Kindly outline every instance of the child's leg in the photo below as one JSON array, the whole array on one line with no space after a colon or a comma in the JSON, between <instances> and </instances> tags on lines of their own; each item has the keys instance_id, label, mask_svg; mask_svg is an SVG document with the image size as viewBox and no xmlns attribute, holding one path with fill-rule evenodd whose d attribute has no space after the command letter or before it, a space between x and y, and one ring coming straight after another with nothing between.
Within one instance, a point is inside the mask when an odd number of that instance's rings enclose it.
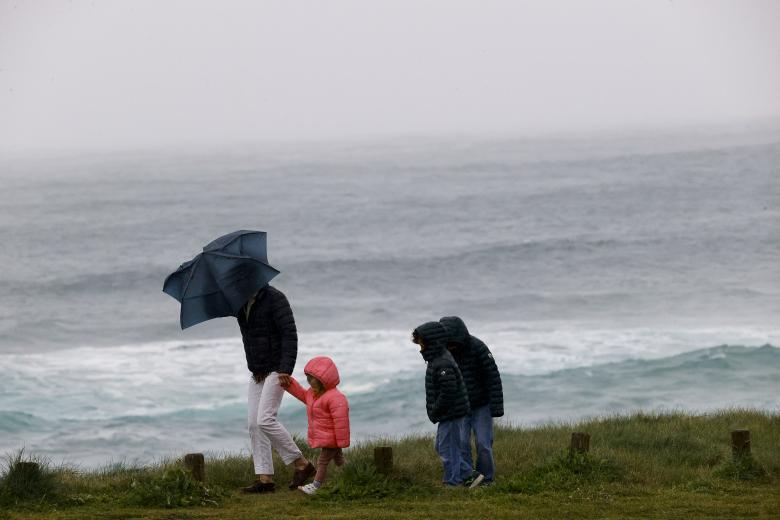
<instances>
[{"instance_id":1,"label":"child's leg","mask_svg":"<svg viewBox=\"0 0 780 520\"><path fill-rule=\"evenodd\" d=\"M436 449L442 461L444 474L442 482L446 485L460 485L463 479L460 474L460 470L462 457L461 452L462 447L461 442L461 422L451 420L438 423L436 441Z\"/></svg>"},{"instance_id":2,"label":"child's leg","mask_svg":"<svg viewBox=\"0 0 780 520\"><path fill-rule=\"evenodd\" d=\"M342 448L336 448L336 453L334 457L334 461L337 466L342 466L345 462L345 458L342 451Z\"/></svg>"},{"instance_id":3,"label":"child's leg","mask_svg":"<svg viewBox=\"0 0 780 520\"><path fill-rule=\"evenodd\" d=\"M330 462L336 454L337 449L333 448L322 448L317 462L317 471L314 480L322 484L327 476L327 467Z\"/></svg>"}]
</instances>

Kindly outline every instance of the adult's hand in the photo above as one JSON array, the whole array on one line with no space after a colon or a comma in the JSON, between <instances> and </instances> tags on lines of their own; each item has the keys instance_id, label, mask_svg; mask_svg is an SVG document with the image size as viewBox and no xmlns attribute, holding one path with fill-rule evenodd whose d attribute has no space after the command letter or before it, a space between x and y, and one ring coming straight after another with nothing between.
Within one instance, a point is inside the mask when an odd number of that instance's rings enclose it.
<instances>
[{"instance_id":1,"label":"adult's hand","mask_svg":"<svg viewBox=\"0 0 780 520\"><path fill-rule=\"evenodd\" d=\"M291 382L291 376L288 374L283 373L279 373L278 376L280 387L281 385L284 389L290 386Z\"/></svg>"}]
</instances>

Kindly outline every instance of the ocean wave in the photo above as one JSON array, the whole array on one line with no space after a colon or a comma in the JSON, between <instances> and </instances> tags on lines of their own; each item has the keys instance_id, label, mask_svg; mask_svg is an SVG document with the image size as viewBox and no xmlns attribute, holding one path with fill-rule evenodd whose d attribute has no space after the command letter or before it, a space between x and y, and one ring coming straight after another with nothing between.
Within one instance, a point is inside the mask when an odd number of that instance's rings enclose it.
<instances>
[{"instance_id":1,"label":"ocean wave","mask_svg":"<svg viewBox=\"0 0 780 520\"><path fill-rule=\"evenodd\" d=\"M30 413L19 411L12 411L0 410L0 432L11 434L32 430L39 430L47 426L48 422L42 418Z\"/></svg>"},{"instance_id":2,"label":"ocean wave","mask_svg":"<svg viewBox=\"0 0 780 520\"><path fill-rule=\"evenodd\" d=\"M294 272L297 277L314 277L326 273L344 273L343 284L349 284L354 273L386 273L426 271L430 267L446 265L480 265L485 262L506 264L509 259L550 261L563 254L567 259L576 254L603 255L607 251L632 251L643 248L656 248L674 238L609 238L597 239L585 237L559 237L553 238L524 240L519 242L503 242L469 243L467 247L440 244L422 254L417 254L413 251L405 251L403 255L389 256L385 253L377 254L370 251L362 253L350 250L348 256L331 256L326 259L314 258L299 260L292 258L285 264L284 272ZM54 295L102 293L106 291L146 289L150 287L161 287L166 276L176 269L176 265L164 266L153 264L137 268L125 268L112 265L113 270L101 270L100 266L90 265L90 271L80 272L76 270L65 271L55 270L43 276L38 273L19 279L8 280L10 292L35 294L44 291Z\"/></svg>"},{"instance_id":3,"label":"ocean wave","mask_svg":"<svg viewBox=\"0 0 780 520\"><path fill-rule=\"evenodd\" d=\"M776 376L780 368L780 349L769 344L755 347L724 345L653 359L634 359L557 370L540 374L502 373L506 416L500 421L525 426L637 411L662 411L667 410L700 412L729 407L752 407L780 413L780 383ZM57 395L56 403L33 395L26 400L30 410L7 410L0 412L0 454L24 446L33 452L87 464L101 464L107 460L136 459L149 460L189 451L239 451L247 449L245 398L237 393L234 401L209 401L215 380L205 384L207 392L188 396L191 400L176 400L171 386L159 386L157 396L148 395L151 404L163 406L125 410L120 406L103 415L83 412L85 402L95 411L104 401L100 389L74 395L60 394L57 389L46 388ZM434 429L425 414L424 365L420 362L414 371L400 373L378 381L374 387L346 393L349 399L353 441L414 433L431 433ZM280 419L291 432L303 438L307 429L305 407L296 399L284 398L279 414ZM81 413L57 414L62 408L74 410L73 400L81 400ZM123 404L132 404L131 389L126 389Z\"/></svg>"},{"instance_id":4,"label":"ocean wave","mask_svg":"<svg viewBox=\"0 0 780 520\"><path fill-rule=\"evenodd\" d=\"M780 348L767 344L757 347L724 345L653 359L635 359L562 369L536 374L520 374L502 371L502 379L508 392L507 401L512 402L512 395L521 395L529 391L538 392L540 388L571 388L575 386L588 386L590 396L611 385L629 387L639 382L650 393L697 379L697 385L693 390L699 392L705 387L714 390L725 381L751 379L753 388L765 384L774 385L780 392L780 381L775 381L775 375L780 369ZM158 392L159 406L139 406L136 398L125 396L123 406L111 408L89 400L99 397L100 391L61 397L82 400L76 414L51 414L51 418L73 422L106 421L124 423L134 423L206 421L243 414L245 401L243 393L236 392L227 397L206 399L202 402L166 400L164 395L183 388L160 386ZM422 382L423 364L419 362L415 369L397 372L364 384L341 383L340 387L350 398L355 413L374 418L393 416L393 411L401 411L422 396ZM39 415L23 410L0 410L0 428L38 428L50 423ZM221 383L218 377L197 384L208 386ZM40 402L33 396L27 396L25 402ZM153 403L155 395L145 395L145 400ZM63 410L67 408L61 400L58 404ZM129 402L136 405L134 409L128 407ZM773 393L768 399L778 399Z\"/></svg>"},{"instance_id":5,"label":"ocean wave","mask_svg":"<svg viewBox=\"0 0 780 520\"><path fill-rule=\"evenodd\" d=\"M471 263L478 259L493 258L502 259L519 257L530 258L539 256L546 257L552 253L601 252L608 249L613 250L634 248L644 246L656 246L671 239L667 238L626 239L599 239L562 237L515 242L489 243L471 243L466 247L454 247L441 251L430 251L425 254L417 254L405 251L403 256L389 257L385 254L376 257L368 256L355 257L354 255L324 260L314 259L302 261L293 261L289 264L299 270L316 272L324 270L345 269L352 271L356 269L374 271L379 268L384 269L395 267L402 268L427 264L435 264L461 262L471 265L479 265Z\"/></svg>"},{"instance_id":6,"label":"ocean wave","mask_svg":"<svg viewBox=\"0 0 780 520\"><path fill-rule=\"evenodd\" d=\"M178 266L173 266L169 269L158 266L148 266L142 269L117 269L109 271L101 271L95 266L91 266L91 272L72 272L68 273L54 272L47 276L36 275L35 279L9 280L10 288L15 293L39 293L44 291L48 294L61 295L73 293L86 294L97 292L114 291L120 289L128 289L158 285L162 292L162 284L166 276Z\"/></svg>"}]
</instances>

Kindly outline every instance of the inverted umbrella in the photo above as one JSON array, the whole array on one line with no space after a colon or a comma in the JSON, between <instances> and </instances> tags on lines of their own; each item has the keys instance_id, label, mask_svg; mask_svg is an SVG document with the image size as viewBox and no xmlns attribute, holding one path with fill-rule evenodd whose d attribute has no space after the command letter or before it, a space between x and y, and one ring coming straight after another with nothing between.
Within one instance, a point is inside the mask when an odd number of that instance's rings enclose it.
<instances>
[{"instance_id":1,"label":"inverted umbrella","mask_svg":"<svg viewBox=\"0 0 780 520\"><path fill-rule=\"evenodd\" d=\"M180 321L182 329L213 318L228 316L235 316L251 297L280 272L267 263L266 232L241 230L220 237L205 246L202 252L189 261L183 264L165 279L163 291L181 302Z\"/></svg>"}]
</instances>

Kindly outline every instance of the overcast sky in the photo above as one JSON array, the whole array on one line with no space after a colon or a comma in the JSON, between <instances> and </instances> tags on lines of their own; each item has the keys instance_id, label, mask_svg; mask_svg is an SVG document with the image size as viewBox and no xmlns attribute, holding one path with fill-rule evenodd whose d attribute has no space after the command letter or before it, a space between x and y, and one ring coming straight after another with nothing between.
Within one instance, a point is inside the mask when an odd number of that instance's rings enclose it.
<instances>
[{"instance_id":1,"label":"overcast sky","mask_svg":"<svg viewBox=\"0 0 780 520\"><path fill-rule=\"evenodd\" d=\"M780 116L780 1L663 0L413 1L392 0L318 1L48 1L0 0L0 149L121 148L154 145L262 140L333 139L418 134L519 135L721 122Z\"/></svg>"}]
</instances>

